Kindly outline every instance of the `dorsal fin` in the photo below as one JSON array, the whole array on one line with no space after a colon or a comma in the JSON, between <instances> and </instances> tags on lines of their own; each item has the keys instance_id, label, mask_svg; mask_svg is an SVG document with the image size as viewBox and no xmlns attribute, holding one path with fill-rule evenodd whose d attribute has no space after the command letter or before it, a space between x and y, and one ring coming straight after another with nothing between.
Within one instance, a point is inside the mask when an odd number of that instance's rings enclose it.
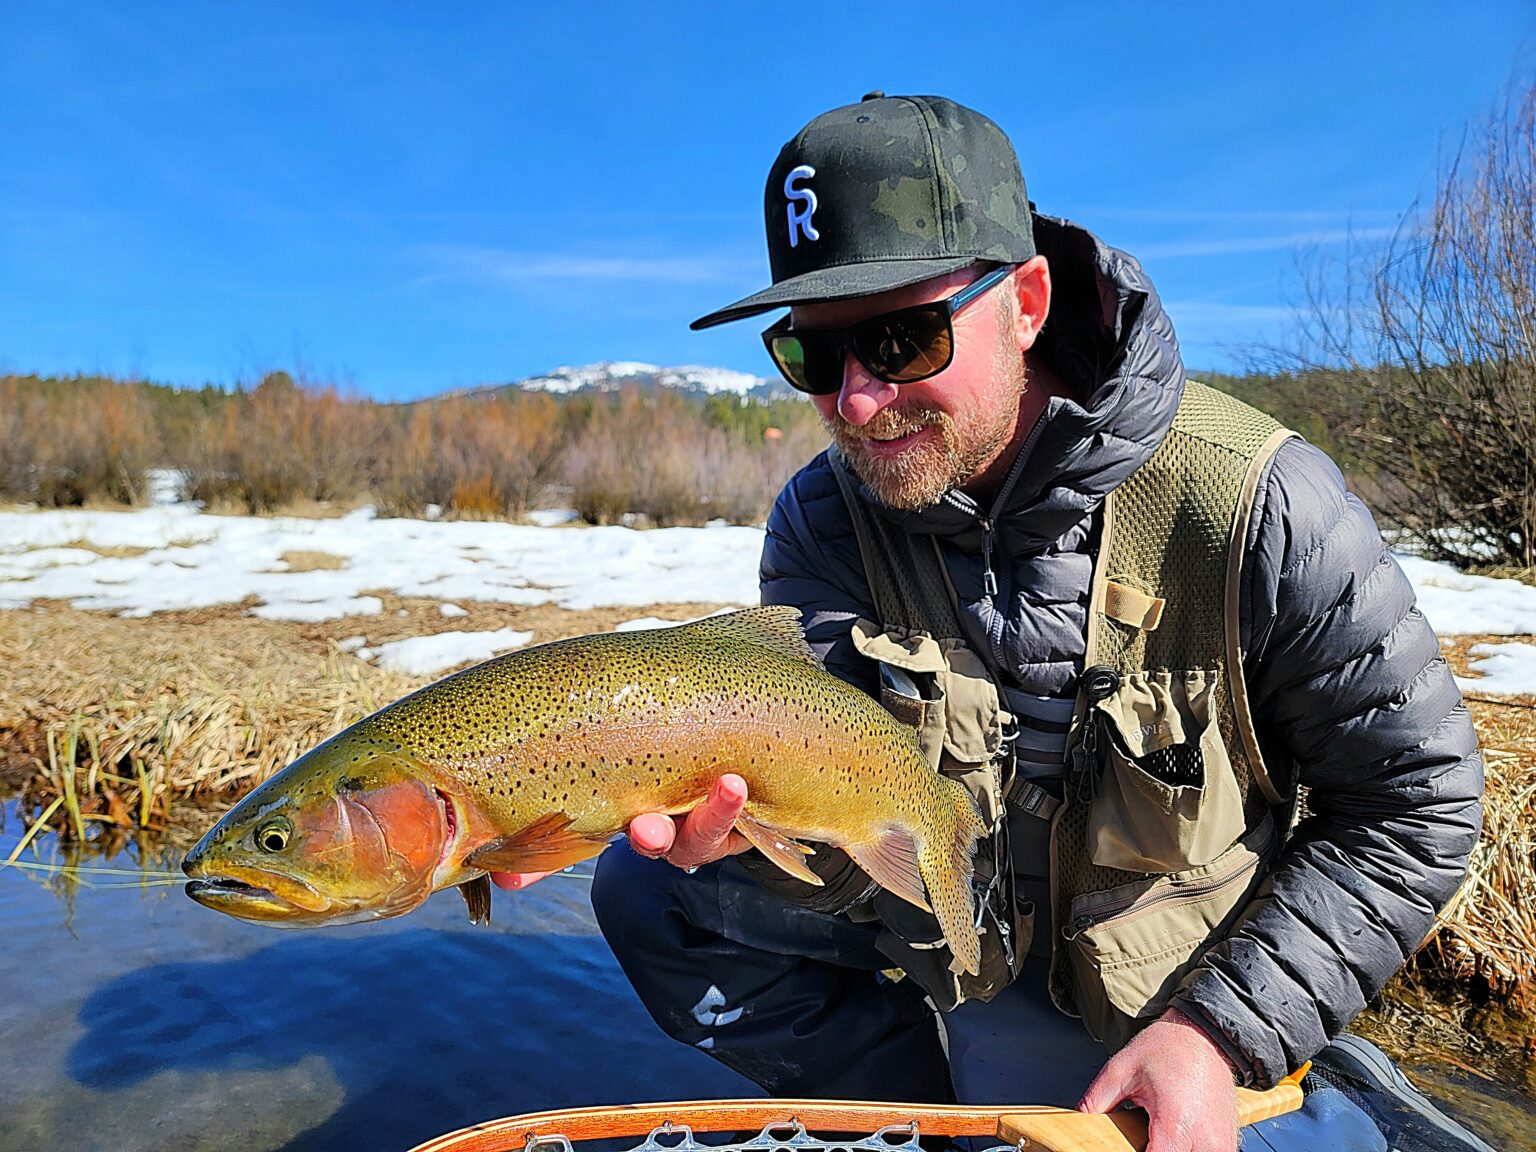
<instances>
[{"instance_id":1,"label":"dorsal fin","mask_svg":"<svg viewBox=\"0 0 1536 1152\"><path fill-rule=\"evenodd\" d=\"M702 638L719 638L754 644L791 656L819 668L824 666L806 641L800 625L800 610L794 606L777 605L752 608L705 618L679 627L696 633Z\"/></svg>"}]
</instances>

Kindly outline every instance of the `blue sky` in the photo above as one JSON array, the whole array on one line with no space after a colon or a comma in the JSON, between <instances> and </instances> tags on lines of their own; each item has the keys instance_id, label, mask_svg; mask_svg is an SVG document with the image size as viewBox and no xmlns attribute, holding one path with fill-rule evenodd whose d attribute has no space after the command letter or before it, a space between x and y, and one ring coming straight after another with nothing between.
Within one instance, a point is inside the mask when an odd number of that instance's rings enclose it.
<instances>
[{"instance_id":1,"label":"blue sky","mask_svg":"<svg viewBox=\"0 0 1536 1152\"><path fill-rule=\"evenodd\" d=\"M760 218L762 183L778 147L810 117L869 91L942 93L987 113L1013 137L1034 201L1138 255L1162 292L1193 368L1231 367L1245 342L1278 333L1297 290L1295 252L1389 229L1420 194L1468 121L1482 117L1536 44L1536 9L1526 0L1423 3L997 3L348 3L215 0L137 4L3 1L0 28L0 371L132 373L179 384L234 383L285 366L382 398L406 398L603 359L712 364L768 373L754 320L695 335L687 321L768 282Z\"/></svg>"}]
</instances>

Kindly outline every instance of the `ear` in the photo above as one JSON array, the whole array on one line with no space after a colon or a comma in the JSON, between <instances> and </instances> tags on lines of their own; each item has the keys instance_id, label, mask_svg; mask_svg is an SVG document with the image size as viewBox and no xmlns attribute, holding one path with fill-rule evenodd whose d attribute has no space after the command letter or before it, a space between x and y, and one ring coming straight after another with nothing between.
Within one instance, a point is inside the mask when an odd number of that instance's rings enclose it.
<instances>
[{"instance_id":1,"label":"ear","mask_svg":"<svg viewBox=\"0 0 1536 1152\"><path fill-rule=\"evenodd\" d=\"M1047 318L1051 301L1052 289L1050 271L1045 257L1038 255L1016 268L1011 278L1017 306L1014 312L1015 335L1021 351L1026 352L1032 348Z\"/></svg>"}]
</instances>

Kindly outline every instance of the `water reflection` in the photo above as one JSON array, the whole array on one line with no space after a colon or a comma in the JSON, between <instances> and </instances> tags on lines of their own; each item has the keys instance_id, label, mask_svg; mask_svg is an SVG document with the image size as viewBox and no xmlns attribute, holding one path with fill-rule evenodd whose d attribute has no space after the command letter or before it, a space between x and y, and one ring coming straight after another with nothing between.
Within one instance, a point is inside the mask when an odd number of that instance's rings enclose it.
<instances>
[{"instance_id":1,"label":"water reflection","mask_svg":"<svg viewBox=\"0 0 1536 1152\"><path fill-rule=\"evenodd\" d=\"M471 1120L564 1105L732 1090L723 1073L648 1050L652 1026L629 1009L599 942L589 937L518 937L482 932L436 932L417 929L373 939L333 939L322 932L294 934L239 960L193 960L138 969L102 986L84 1002L79 1016L87 1031L69 1052L67 1074L80 1085L118 1093L167 1070L240 1076L291 1068L319 1056L344 1097L335 1112L285 1146L293 1152L406 1146Z\"/></svg>"}]
</instances>

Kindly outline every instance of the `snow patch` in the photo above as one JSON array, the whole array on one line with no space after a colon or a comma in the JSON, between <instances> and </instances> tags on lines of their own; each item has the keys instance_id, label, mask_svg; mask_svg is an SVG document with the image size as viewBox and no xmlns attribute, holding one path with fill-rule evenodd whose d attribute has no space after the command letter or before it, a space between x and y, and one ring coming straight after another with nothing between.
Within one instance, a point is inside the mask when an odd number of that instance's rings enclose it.
<instances>
[{"instance_id":1,"label":"snow patch","mask_svg":"<svg viewBox=\"0 0 1536 1152\"><path fill-rule=\"evenodd\" d=\"M1474 659L1469 662L1469 669L1479 676L1456 677L1458 685L1463 691L1484 695L1536 695L1536 645L1519 642L1503 643L1480 643L1472 646L1469 653Z\"/></svg>"},{"instance_id":2,"label":"snow patch","mask_svg":"<svg viewBox=\"0 0 1536 1152\"><path fill-rule=\"evenodd\" d=\"M253 613L261 618L310 621L381 614L380 590L455 606L468 603L553 604L574 610L693 603L756 605L763 528L723 525L641 531L619 526L567 528L522 524L378 518L370 507L333 519L214 516L184 503L125 512L58 510L0 513L0 608L25 608L44 598L136 618L167 611L259 601ZM1416 592L1420 609L1439 634L1536 635L1536 589L1519 581L1468 575L1424 558L1394 553ZM1479 666L1498 685L1468 677L1462 686L1483 693L1536 694L1536 673L1525 645L1489 645ZM286 551L318 550L348 559L343 570L281 571L276 559ZM78 540L95 547L147 549L142 555L115 558L71 545ZM648 617L619 625L620 632L680 622ZM477 649L450 662L484 658Z\"/></svg>"},{"instance_id":3,"label":"snow patch","mask_svg":"<svg viewBox=\"0 0 1536 1152\"><path fill-rule=\"evenodd\" d=\"M648 384L711 395L725 392L745 397L773 382L753 374L711 366L689 365L666 368L642 362L608 361L579 366L561 366L546 374L519 381L516 386L525 390L567 394L587 389L610 391L630 383Z\"/></svg>"},{"instance_id":4,"label":"snow patch","mask_svg":"<svg viewBox=\"0 0 1536 1152\"><path fill-rule=\"evenodd\" d=\"M614 626L613 631L618 632L625 632L675 627L722 614L731 609L729 609L699 617L692 617L682 620L669 620L651 616L643 617L625 621Z\"/></svg>"},{"instance_id":5,"label":"snow patch","mask_svg":"<svg viewBox=\"0 0 1536 1152\"><path fill-rule=\"evenodd\" d=\"M146 472L148 502L152 505L161 506L177 504L181 499L186 486L187 475L183 470L166 468L151 468Z\"/></svg>"},{"instance_id":6,"label":"snow patch","mask_svg":"<svg viewBox=\"0 0 1536 1152\"><path fill-rule=\"evenodd\" d=\"M552 527L575 522L580 519L579 514L573 509L559 508L557 509L539 509L529 512L526 517L529 522L540 527Z\"/></svg>"},{"instance_id":7,"label":"snow patch","mask_svg":"<svg viewBox=\"0 0 1536 1152\"><path fill-rule=\"evenodd\" d=\"M548 528L522 524L377 518L370 508L334 519L206 515L185 504L127 512L59 511L0 513L0 608L21 608L46 598L132 617L257 600L259 617L308 621L380 614L379 592L452 603L555 604L574 610L687 602L755 604L762 529L730 526L636 530L624 527ZM286 572L276 559L287 551L320 551L347 558L345 569ZM67 545L81 540L98 547L125 545L148 549L140 556L112 558Z\"/></svg>"},{"instance_id":8,"label":"snow patch","mask_svg":"<svg viewBox=\"0 0 1536 1152\"><path fill-rule=\"evenodd\" d=\"M1465 634L1519 635L1536 633L1536 587L1513 580L1470 575L1444 564L1413 556L1396 554L1396 559L1414 587L1419 608L1437 633L1442 635Z\"/></svg>"},{"instance_id":9,"label":"snow patch","mask_svg":"<svg viewBox=\"0 0 1536 1152\"><path fill-rule=\"evenodd\" d=\"M342 618L348 616L367 616L382 614L382 600L372 596L361 596L312 601L273 601L250 610L249 614L263 619L302 622L315 622Z\"/></svg>"},{"instance_id":10,"label":"snow patch","mask_svg":"<svg viewBox=\"0 0 1536 1152\"><path fill-rule=\"evenodd\" d=\"M466 663L483 661L500 653L523 647L532 639L533 633L501 629L488 632L465 632L455 631L385 643L373 648L365 647L357 649L358 657L376 662L379 667L418 676L432 675Z\"/></svg>"}]
</instances>

